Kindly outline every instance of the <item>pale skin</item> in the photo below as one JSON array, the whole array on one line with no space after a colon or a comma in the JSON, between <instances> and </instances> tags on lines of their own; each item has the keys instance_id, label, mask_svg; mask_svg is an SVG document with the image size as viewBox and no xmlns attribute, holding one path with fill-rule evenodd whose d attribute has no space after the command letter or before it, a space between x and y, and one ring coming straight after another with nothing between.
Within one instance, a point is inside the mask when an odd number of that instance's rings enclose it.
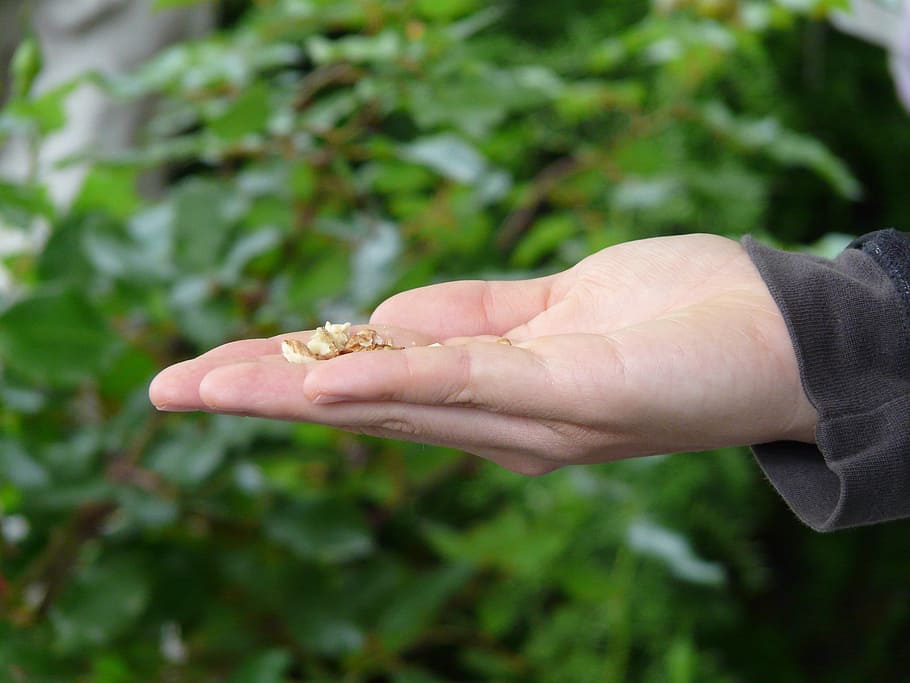
<instances>
[{"instance_id":1,"label":"pale skin","mask_svg":"<svg viewBox=\"0 0 910 683\"><path fill-rule=\"evenodd\" d=\"M503 282L470 281L454 282L403 292L379 305L368 325L406 348L359 353L302 365L289 364L279 353L282 338L307 339L307 332L233 342L161 371L150 387L150 399L160 410L217 412L324 424L355 432L459 448L526 475L543 474L567 465L603 462L630 457L786 440L813 442L817 414L801 387L795 354L782 315L740 243L714 235L691 235L630 242L600 251L561 273L538 279ZM513 344L496 343L503 336Z\"/></svg>"}]
</instances>

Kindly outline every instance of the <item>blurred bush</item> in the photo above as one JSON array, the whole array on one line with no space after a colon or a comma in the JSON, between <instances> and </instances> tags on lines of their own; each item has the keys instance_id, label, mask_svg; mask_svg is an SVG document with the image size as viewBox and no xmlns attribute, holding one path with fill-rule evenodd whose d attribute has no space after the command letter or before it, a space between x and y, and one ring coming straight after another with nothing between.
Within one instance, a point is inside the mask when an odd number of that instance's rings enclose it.
<instances>
[{"instance_id":1,"label":"blurred bush","mask_svg":"<svg viewBox=\"0 0 910 683\"><path fill-rule=\"evenodd\" d=\"M830 3L667 0L659 2L420 0L262 0L230 4L224 29L206 40L175 46L125 78L85 77L117 99L161 98L143 141L115 158L90 158L94 169L72 210L54 211L40 183L0 185L0 215L15 226L46 219L54 228L41 254L6 259L19 284L0 311L0 608L0 681L225 681L229 683L508 681L574 682L897 681L909 669L902 645L910 627L904 524L819 537L801 528L769 490L742 449L577 468L530 481L445 449L354 437L327 428L216 416L156 414L147 403L146 384L157 369L230 339L311 327L325 319L363 319L382 298L400 289L459 277L519 277L555 271L608 244L652 235L704 231L796 245L907 220L909 204L896 148L908 128L890 92L881 55L828 31L819 20ZM37 140L63 125L65 89L33 97L20 83L0 116L0 137L23 133ZM170 178L164 195L149 200L135 189L143 172L164 167Z\"/></svg>"}]
</instances>

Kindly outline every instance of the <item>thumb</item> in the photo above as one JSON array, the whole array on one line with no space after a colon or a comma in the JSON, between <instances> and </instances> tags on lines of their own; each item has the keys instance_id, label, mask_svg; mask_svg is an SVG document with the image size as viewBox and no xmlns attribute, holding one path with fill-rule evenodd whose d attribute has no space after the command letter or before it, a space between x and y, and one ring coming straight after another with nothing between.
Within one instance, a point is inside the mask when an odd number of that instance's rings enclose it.
<instances>
[{"instance_id":1,"label":"thumb","mask_svg":"<svg viewBox=\"0 0 910 683\"><path fill-rule=\"evenodd\" d=\"M499 335L526 322L547 309L551 298L551 293L557 275L528 280L514 281L458 281L428 286L403 292L391 297L377 307L370 319L370 323L402 327L421 332L438 339L443 339L460 336Z\"/></svg>"}]
</instances>

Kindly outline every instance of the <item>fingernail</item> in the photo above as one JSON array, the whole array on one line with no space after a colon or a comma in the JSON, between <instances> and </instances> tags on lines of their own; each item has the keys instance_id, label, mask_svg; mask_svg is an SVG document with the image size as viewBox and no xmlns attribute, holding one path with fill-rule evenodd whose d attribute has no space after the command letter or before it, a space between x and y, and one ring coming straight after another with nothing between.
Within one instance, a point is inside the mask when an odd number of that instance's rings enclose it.
<instances>
[{"instance_id":1,"label":"fingernail","mask_svg":"<svg viewBox=\"0 0 910 683\"><path fill-rule=\"evenodd\" d=\"M190 407L185 407L178 405L171 405L164 403L160 404L153 404L156 409L161 412L171 412L175 413L194 412L198 410L198 408Z\"/></svg>"}]
</instances>

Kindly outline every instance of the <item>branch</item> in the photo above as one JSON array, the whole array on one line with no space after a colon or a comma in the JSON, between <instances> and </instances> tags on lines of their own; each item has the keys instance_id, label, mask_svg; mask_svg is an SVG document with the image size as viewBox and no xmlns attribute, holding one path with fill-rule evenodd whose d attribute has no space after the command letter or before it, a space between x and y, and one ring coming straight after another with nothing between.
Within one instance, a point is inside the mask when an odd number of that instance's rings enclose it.
<instances>
[{"instance_id":1,"label":"branch","mask_svg":"<svg viewBox=\"0 0 910 683\"><path fill-rule=\"evenodd\" d=\"M550 194L562 180L574 173L578 169L580 164L576 158L568 156L556 160L544 168L532 181L530 195L523 205L511 212L503 223L496 241L499 248L505 251L511 248L531 225L541 206Z\"/></svg>"}]
</instances>

